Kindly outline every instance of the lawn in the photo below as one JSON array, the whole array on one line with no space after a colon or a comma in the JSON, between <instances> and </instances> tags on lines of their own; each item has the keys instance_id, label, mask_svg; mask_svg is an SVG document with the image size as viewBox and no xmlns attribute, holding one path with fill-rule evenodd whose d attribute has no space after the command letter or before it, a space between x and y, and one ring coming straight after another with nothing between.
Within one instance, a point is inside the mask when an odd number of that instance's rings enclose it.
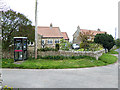
<instances>
[{"instance_id":1,"label":"lawn","mask_svg":"<svg viewBox=\"0 0 120 90\"><path fill-rule=\"evenodd\" d=\"M80 57L82 56L76 57L73 58L75 59L69 58L65 58L62 60L44 59L46 58L42 59L31 59L27 60L20 64L14 64L14 60L12 59L3 59L2 62L2 67L5 68L16 68L31 69L57 69L72 68L82 68L89 67L102 66L115 63L117 61L117 57L113 56L109 54L104 54L98 59L100 60L97 60L94 58L88 56Z\"/></svg>"},{"instance_id":2,"label":"lawn","mask_svg":"<svg viewBox=\"0 0 120 90\"><path fill-rule=\"evenodd\" d=\"M110 52L107 53L109 54L120 54L116 51L115 50L117 49L113 49L114 50L110 50Z\"/></svg>"}]
</instances>

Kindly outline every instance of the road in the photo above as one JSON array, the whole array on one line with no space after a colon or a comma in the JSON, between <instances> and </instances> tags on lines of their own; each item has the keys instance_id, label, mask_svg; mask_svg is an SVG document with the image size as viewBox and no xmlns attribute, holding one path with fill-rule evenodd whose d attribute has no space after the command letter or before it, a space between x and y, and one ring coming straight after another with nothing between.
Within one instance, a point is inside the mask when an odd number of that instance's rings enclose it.
<instances>
[{"instance_id":1,"label":"road","mask_svg":"<svg viewBox=\"0 0 120 90\"><path fill-rule=\"evenodd\" d=\"M117 88L118 86L118 63L116 63L111 65L99 67L84 68L74 69L4 69L2 70L3 80L4 80L3 85L8 85L8 87L21 88Z\"/></svg>"}]
</instances>

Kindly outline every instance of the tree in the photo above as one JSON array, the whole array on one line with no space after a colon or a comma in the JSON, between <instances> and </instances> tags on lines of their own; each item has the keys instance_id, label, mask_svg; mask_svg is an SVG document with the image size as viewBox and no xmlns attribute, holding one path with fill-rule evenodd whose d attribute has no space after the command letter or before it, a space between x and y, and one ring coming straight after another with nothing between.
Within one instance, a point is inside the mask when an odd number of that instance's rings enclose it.
<instances>
[{"instance_id":1,"label":"tree","mask_svg":"<svg viewBox=\"0 0 120 90\"><path fill-rule=\"evenodd\" d=\"M26 26L20 26L19 31L17 31L16 36L20 37L18 36L23 37L28 37L28 40L32 42L34 42L35 38L34 39L35 35L35 30L33 26L32 25L28 25Z\"/></svg>"},{"instance_id":2,"label":"tree","mask_svg":"<svg viewBox=\"0 0 120 90\"><path fill-rule=\"evenodd\" d=\"M113 39L112 35L106 34L97 34L94 39L94 42L97 43L102 44L105 49L105 53L107 48L109 52L110 50L115 44L114 37Z\"/></svg>"},{"instance_id":3,"label":"tree","mask_svg":"<svg viewBox=\"0 0 120 90\"><path fill-rule=\"evenodd\" d=\"M69 49L71 46L69 42L63 39L61 39L60 42L60 49L63 50L69 50Z\"/></svg>"},{"instance_id":4,"label":"tree","mask_svg":"<svg viewBox=\"0 0 120 90\"><path fill-rule=\"evenodd\" d=\"M88 44L89 38L92 42L93 40L93 32L91 32L90 30L86 32L80 32L78 38L77 39L81 41L82 45L82 46L84 49L85 52L85 49L87 49L89 42Z\"/></svg>"},{"instance_id":5,"label":"tree","mask_svg":"<svg viewBox=\"0 0 120 90\"><path fill-rule=\"evenodd\" d=\"M119 47L120 47L120 39L118 38L115 42L116 46Z\"/></svg>"},{"instance_id":6,"label":"tree","mask_svg":"<svg viewBox=\"0 0 120 90\"><path fill-rule=\"evenodd\" d=\"M7 49L9 48L8 46L12 44L13 44L13 37L18 36L27 36L27 37L33 34L32 32L33 28L32 30L32 25L31 25L32 23L27 17L20 13L18 13L12 10L9 10L5 12L2 12L2 18L3 16L2 21L2 30L3 44L2 43L3 49ZM29 39L31 40L30 36Z\"/></svg>"}]
</instances>

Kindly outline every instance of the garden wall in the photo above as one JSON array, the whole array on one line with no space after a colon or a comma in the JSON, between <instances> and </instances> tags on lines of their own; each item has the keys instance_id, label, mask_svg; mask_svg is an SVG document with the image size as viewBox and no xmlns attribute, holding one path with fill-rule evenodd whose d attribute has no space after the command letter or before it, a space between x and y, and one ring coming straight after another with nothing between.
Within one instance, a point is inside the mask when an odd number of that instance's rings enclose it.
<instances>
[{"instance_id":1,"label":"garden wall","mask_svg":"<svg viewBox=\"0 0 120 90\"><path fill-rule=\"evenodd\" d=\"M59 55L66 56L77 56L81 55L84 56L82 55L94 57L95 57L97 61L99 57L104 53L105 53L105 50L104 49L99 51L93 51L95 52L91 51L47 51L43 52L39 51L38 54L38 55L43 56L61 56Z\"/></svg>"},{"instance_id":2,"label":"garden wall","mask_svg":"<svg viewBox=\"0 0 120 90\"><path fill-rule=\"evenodd\" d=\"M61 50L57 51L48 51L42 52L44 51L38 51L38 56L61 56L59 55L68 56L73 56L71 55L76 56L82 55L94 57L98 60L99 57L104 53L105 53L105 52L104 48L103 50L97 51L73 51L75 50L71 51L65 51ZM14 58L14 52L12 51L9 51L1 53L3 54L3 58ZM28 57L34 57L34 47L28 47Z\"/></svg>"},{"instance_id":3,"label":"garden wall","mask_svg":"<svg viewBox=\"0 0 120 90\"><path fill-rule=\"evenodd\" d=\"M95 57L97 61L99 57L104 53L105 53L105 52L104 48L103 50L97 51L73 51L75 50L69 51L65 51L61 50L57 51L44 51L46 52L42 51L38 51L38 56L61 56L59 55L66 56L73 56L71 55L76 56L82 55L94 57ZM29 47L28 50L28 56L34 57L34 47Z\"/></svg>"},{"instance_id":4,"label":"garden wall","mask_svg":"<svg viewBox=\"0 0 120 90\"><path fill-rule=\"evenodd\" d=\"M12 59L11 58L13 59L14 57L14 51L12 50L8 50L10 51L2 51L2 58Z\"/></svg>"}]
</instances>

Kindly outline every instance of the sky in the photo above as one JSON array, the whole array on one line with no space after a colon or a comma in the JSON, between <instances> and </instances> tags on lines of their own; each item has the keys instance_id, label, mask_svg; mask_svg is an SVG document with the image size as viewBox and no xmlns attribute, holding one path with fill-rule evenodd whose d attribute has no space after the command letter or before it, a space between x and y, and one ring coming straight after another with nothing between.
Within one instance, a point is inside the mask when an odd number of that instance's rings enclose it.
<instances>
[{"instance_id":1,"label":"sky","mask_svg":"<svg viewBox=\"0 0 120 90\"><path fill-rule=\"evenodd\" d=\"M97 30L98 28L102 30L100 31L105 31L109 34L113 35L114 38L115 36L115 28L117 28L117 33L118 31L118 4L119 0L38 0L38 26L50 26L50 23L52 23L53 27L59 27L62 32L67 32L68 35L70 39L70 41L72 41L74 32L77 30L77 26L79 25L81 29ZM32 21L32 24L35 25L35 0L5 0L8 6L15 11L19 12L23 14Z\"/></svg>"}]
</instances>

